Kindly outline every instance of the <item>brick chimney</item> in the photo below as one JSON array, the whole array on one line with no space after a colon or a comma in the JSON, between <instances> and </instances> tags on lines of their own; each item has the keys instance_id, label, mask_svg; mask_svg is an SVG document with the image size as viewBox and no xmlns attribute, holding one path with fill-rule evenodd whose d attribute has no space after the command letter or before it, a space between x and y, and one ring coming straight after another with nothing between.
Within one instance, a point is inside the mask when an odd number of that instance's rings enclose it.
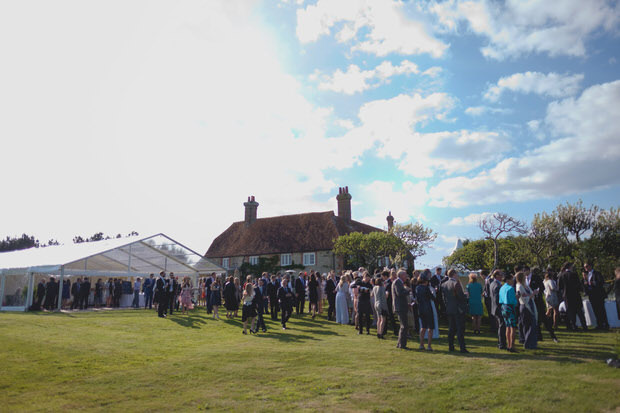
<instances>
[{"instance_id":1,"label":"brick chimney","mask_svg":"<svg viewBox=\"0 0 620 413\"><path fill-rule=\"evenodd\" d=\"M342 218L346 221L351 221L351 201L352 197L349 193L348 186L344 187L340 187L338 196L337 194L338 208L338 216Z\"/></svg>"},{"instance_id":2,"label":"brick chimney","mask_svg":"<svg viewBox=\"0 0 620 413\"><path fill-rule=\"evenodd\" d=\"M389 213L387 217L386 218L388 226L388 230L390 230L393 228L394 224L394 218L391 214L391 211L389 211Z\"/></svg>"},{"instance_id":3,"label":"brick chimney","mask_svg":"<svg viewBox=\"0 0 620 413\"><path fill-rule=\"evenodd\" d=\"M259 205L255 200L255 196L249 196L248 201L244 203L245 209L245 226L251 225L257 218L257 209Z\"/></svg>"}]
</instances>

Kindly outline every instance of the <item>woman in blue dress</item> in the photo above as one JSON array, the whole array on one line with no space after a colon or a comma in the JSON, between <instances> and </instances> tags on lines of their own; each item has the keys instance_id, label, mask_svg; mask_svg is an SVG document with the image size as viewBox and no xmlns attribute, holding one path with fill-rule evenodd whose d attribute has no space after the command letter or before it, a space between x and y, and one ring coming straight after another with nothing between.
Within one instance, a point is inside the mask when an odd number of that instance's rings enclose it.
<instances>
[{"instance_id":1,"label":"woman in blue dress","mask_svg":"<svg viewBox=\"0 0 620 413\"><path fill-rule=\"evenodd\" d=\"M336 311L336 322L342 324L349 324L349 317L348 296L350 296L349 288L350 278L349 273L347 273L341 277L338 285L336 288L337 293L335 301Z\"/></svg>"},{"instance_id":2,"label":"woman in blue dress","mask_svg":"<svg viewBox=\"0 0 620 413\"><path fill-rule=\"evenodd\" d=\"M477 274L474 273L470 273L469 278L469 284L468 282L467 287L469 298L469 306L470 314L472 317L472 328L475 334L479 335L480 333L481 318L483 313L482 300L482 285L477 282Z\"/></svg>"}]
</instances>

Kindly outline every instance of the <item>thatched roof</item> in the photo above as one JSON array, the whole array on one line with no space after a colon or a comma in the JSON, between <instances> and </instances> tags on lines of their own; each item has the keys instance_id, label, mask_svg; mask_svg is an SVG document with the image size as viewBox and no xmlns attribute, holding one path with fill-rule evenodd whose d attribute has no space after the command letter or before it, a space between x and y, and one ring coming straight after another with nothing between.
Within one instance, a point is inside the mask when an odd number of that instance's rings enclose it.
<instances>
[{"instance_id":1,"label":"thatched roof","mask_svg":"<svg viewBox=\"0 0 620 413\"><path fill-rule=\"evenodd\" d=\"M339 236L354 232L368 233L383 230L352 220L347 221L335 215L333 211L298 214L258 219L248 226L244 221L234 223L225 231L214 240L205 255L208 258L215 258L300 252L324 251L332 249L334 240Z\"/></svg>"}]
</instances>

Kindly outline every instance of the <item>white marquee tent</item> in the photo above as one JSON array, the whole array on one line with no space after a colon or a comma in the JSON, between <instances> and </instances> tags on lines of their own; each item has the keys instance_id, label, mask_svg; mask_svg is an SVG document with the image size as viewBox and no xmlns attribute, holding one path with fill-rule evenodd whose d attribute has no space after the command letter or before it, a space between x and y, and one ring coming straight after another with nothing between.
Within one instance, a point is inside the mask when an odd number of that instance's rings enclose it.
<instances>
[{"instance_id":1,"label":"white marquee tent","mask_svg":"<svg viewBox=\"0 0 620 413\"><path fill-rule=\"evenodd\" d=\"M57 277L61 286L64 278L77 276L100 277L148 277L151 272L157 274L161 271L170 272L183 276L191 276L195 286L199 276L214 272L225 273L225 269L204 258L203 256L161 233L143 238L134 237L30 249L0 253L0 310L24 311L32 305L35 279L52 275ZM60 298L57 303L60 310L61 302Z\"/></svg>"}]
</instances>

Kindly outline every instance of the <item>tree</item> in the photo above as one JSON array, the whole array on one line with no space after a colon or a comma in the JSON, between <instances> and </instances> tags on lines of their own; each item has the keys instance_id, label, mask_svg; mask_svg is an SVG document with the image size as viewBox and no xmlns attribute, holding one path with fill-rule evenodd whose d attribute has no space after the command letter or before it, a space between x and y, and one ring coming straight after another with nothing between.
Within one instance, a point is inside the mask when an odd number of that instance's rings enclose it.
<instances>
[{"instance_id":1,"label":"tree","mask_svg":"<svg viewBox=\"0 0 620 413\"><path fill-rule=\"evenodd\" d=\"M90 242L113 239L110 235L106 236L103 232L98 232L89 237L83 237L78 235L73 238L73 243L77 243ZM133 231L126 236L127 237L135 236L139 235L137 231ZM118 239L122 238L121 234L117 234L114 238Z\"/></svg>"},{"instance_id":2,"label":"tree","mask_svg":"<svg viewBox=\"0 0 620 413\"><path fill-rule=\"evenodd\" d=\"M0 252L5 252L30 248L39 246L39 241L33 236L28 235L24 233L19 237L9 237L7 236L5 240L0 240Z\"/></svg>"},{"instance_id":3,"label":"tree","mask_svg":"<svg viewBox=\"0 0 620 413\"><path fill-rule=\"evenodd\" d=\"M528 233L528 246L530 250L535 256L539 267L544 269L546 261L548 263L552 258L558 255L561 248L562 236L562 228L560 223L557 218L556 214L548 214L544 212L535 215Z\"/></svg>"},{"instance_id":4,"label":"tree","mask_svg":"<svg viewBox=\"0 0 620 413\"><path fill-rule=\"evenodd\" d=\"M569 254L583 263L586 259L582 243L582 237L588 232L592 230L597 220L599 212L599 207L594 205L590 206L589 208L585 208L581 199L573 205L568 203L556 207L555 213L562 229L562 233L565 243L569 250Z\"/></svg>"},{"instance_id":5,"label":"tree","mask_svg":"<svg viewBox=\"0 0 620 413\"><path fill-rule=\"evenodd\" d=\"M492 260L492 241L483 239L479 240L471 240L467 239L463 241L463 247L452 252L450 256L444 257L443 264L447 267L452 267L464 271L473 271L488 268L490 268L489 262Z\"/></svg>"},{"instance_id":6,"label":"tree","mask_svg":"<svg viewBox=\"0 0 620 413\"><path fill-rule=\"evenodd\" d=\"M346 268L355 268L362 266L372 270L376 267L379 259L386 257L393 257L403 250L403 246L401 242L397 237L390 233L377 231L366 234L355 232L338 237L334 242L333 252L337 255L344 257Z\"/></svg>"},{"instance_id":7,"label":"tree","mask_svg":"<svg viewBox=\"0 0 620 413\"><path fill-rule=\"evenodd\" d=\"M498 268L499 258L499 247L498 240L502 234L508 235L513 233L522 234L527 233L527 227L525 223L510 216L504 213L497 212L492 215L484 218L479 221L479 228L486 234L485 239L489 239L493 242L494 250L494 260L493 269Z\"/></svg>"},{"instance_id":8,"label":"tree","mask_svg":"<svg viewBox=\"0 0 620 413\"><path fill-rule=\"evenodd\" d=\"M430 228L425 228L421 223L397 224L389 231L392 233L402 242L402 247L396 259L397 262L403 262L409 255L412 261L412 269L415 269L415 260L420 257L426 254L426 249L431 246L437 237L437 234Z\"/></svg>"}]
</instances>

